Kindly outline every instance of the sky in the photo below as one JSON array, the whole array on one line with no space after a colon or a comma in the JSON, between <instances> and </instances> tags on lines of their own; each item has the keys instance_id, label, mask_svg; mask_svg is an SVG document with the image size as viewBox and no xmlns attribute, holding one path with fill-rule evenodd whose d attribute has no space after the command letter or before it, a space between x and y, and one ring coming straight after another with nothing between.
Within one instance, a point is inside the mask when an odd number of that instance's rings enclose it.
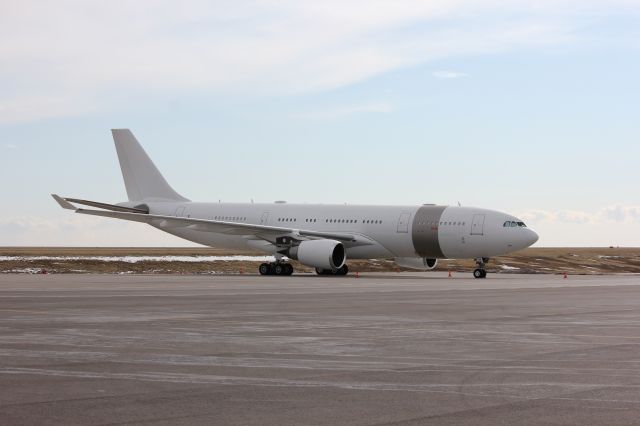
<instances>
[{"instance_id":1,"label":"sky","mask_svg":"<svg viewBox=\"0 0 640 426\"><path fill-rule=\"evenodd\" d=\"M49 193L114 203L127 200L109 128L130 128L175 190L196 201L235 201L414 205L430 203L484 207L517 215L541 235L537 246L640 246L640 0L576 1L437 0L295 1L39 1L25 0L3 4L0 16L0 246L182 246L191 244L141 224L75 215L58 207Z\"/></svg>"}]
</instances>

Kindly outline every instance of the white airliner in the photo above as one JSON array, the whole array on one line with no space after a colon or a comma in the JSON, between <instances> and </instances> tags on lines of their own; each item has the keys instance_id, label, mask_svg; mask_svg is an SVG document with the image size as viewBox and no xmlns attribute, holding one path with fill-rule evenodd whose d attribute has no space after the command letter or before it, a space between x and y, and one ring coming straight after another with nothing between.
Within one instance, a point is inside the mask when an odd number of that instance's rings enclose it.
<instances>
[{"instance_id":1,"label":"white airliner","mask_svg":"<svg viewBox=\"0 0 640 426\"><path fill-rule=\"evenodd\" d=\"M146 223L156 228L187 240L208 246L258 250L274 255L275 262L261 264L258 271L263 275L292 275L293 267L286 260L293 259L313 268L321 275L347 275L347 259L394 259L397 265L414 269L427 270L435 268L438 259L452 259L473 258L478 265L473 274L475 278L485 278L488 258L527 248L538 240L538 235L517 218L501 212L478 208L427 204L419 206L388 206L292 204L277 200L274 204L244 203L208 203L192 202L177 193L166 181L129 129L114 129L112 131L129 201L113 204L53 196L62 207L78 213ZM74 204L89 206L97 209L77 208Z\"/></svg>"}]
</instances>

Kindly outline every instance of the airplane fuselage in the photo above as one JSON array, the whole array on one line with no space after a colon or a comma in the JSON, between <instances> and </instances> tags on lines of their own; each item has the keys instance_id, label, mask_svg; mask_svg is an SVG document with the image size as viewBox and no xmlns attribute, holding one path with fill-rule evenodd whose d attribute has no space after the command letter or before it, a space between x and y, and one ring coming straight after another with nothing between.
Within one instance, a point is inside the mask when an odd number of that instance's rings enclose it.
<instances>
[{"instance_id":1,"label":"airplane fuselage","mask_svg":"<svg viewBox=\"0 0 640 426\"><path fill-rule=\"evenodd\" d=\"M491 257L508 253L527 247L537 240L537 235L528 228L521 226L504 226L506 222L523 223L513 216L493 210L469 207L427 205L417 206L326 205L320 204L292 204L276 202L271 204L250 203L149 202L149 214L273 226L280 226L332 233L348 232L364 236L372 240L374 244L351 247L346 246L347 258L354 259L407 257L438 258L470 258ZM157 228L177 236L203 245L236 249L256 249L271 253L275 252L276 246L264 240L212 232L206 232L182 227L176 228L157 226Z\"/></svg>"}]
</instances>

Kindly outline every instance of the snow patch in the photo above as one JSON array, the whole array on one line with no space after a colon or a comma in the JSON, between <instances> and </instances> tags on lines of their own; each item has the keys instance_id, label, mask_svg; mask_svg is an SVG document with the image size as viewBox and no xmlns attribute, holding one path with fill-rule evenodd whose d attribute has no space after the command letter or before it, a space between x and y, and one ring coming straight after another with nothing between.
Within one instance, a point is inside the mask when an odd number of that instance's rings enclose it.
<instances>
[{"instance_id":1,"label":"snow patch","mask_svg":"<svg viewBox=\"0 0 640 426\"><path fill-rule=\"evenodd\" d=\"M498 266L504 270L518 270L521 268L515 267L514 267L507 265L500 265Z\"/></svg>"},{"instance_id":2,"label":"snow patch","mask_svg":"<svg viewBox=\"0 0 640 426\"><path fill-rule=\"evenodd\" d=\"M0 256L0 261L84 261L121 262L133 263L142 262L188 262L193 263L223 261L244 261L267 262L275 260L273 256L249 256L235 255L233 256Z\"/></svg>"},{"instance_id":3,"label":"snow patch","mask_svg":"<svg viewBox=\"0 0 640 426\"><path fill-rule=\"evenodd\" d=\"M30 274L41 274L43 269L39 268L18 268L16 269L2 270L0 273L20 273L25 274L23 273Z\"/></svg>"}]
</instances>

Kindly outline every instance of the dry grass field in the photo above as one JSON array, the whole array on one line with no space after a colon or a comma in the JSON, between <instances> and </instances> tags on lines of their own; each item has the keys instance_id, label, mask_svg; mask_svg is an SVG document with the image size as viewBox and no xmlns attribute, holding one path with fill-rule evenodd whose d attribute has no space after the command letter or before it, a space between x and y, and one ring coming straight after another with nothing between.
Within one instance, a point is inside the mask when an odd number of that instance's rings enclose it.
<instances>
[{"instance_id":1,"label":"dry grass field","mask_svg":"<svg viewBox=\"0 0 640 426\"><path fill-rule=\"evenodd\" d=\"M210 248L99 248L67 247L0 247L0 273L37 273L44 270L50 273L78 273L193 274L236 273L256 273L260 260L241 259L204 261L193 261L158 259L130 261L138 257L186 256L190 257L211 256L262 256L262 253L241 252ZM640 248L530 248L510 255L493 258L488 266L489 272L495 273L576 274L640 273ZM349 260L350 271L368 272L396 271L405 270L397 267L391 260ZM436 270L468 272L475 268L472 260L441 260ZM312 272L311 268L293 262L297 272ZM124 258L104 260L99 257L115 257Z\"/></svg>"}]
</instances>

